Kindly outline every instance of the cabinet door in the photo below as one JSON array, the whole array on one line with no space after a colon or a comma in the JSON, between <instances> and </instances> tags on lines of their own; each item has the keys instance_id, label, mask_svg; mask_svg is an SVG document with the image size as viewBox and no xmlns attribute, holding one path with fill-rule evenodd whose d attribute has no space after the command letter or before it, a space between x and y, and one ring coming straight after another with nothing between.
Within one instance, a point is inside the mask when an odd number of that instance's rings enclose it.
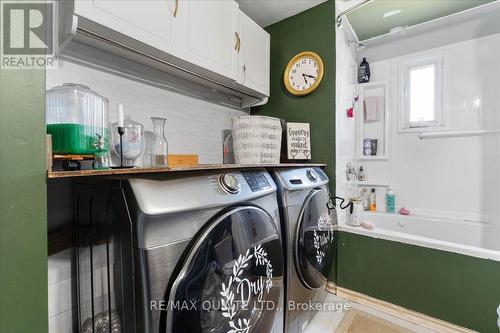
<instances>
[{"instance_id":1,"label":"cabinet door","mask_svg":"<svg viewBox=\"0 0 500 333\"><path fill-rule=\"evenodd\" d=\"M238 68L238 83L268 96L269 96L270 64L270 37L268 33L252 20L247 15L240 11L239 30L241 42L240 41Z\"/></svg>"},{"instance_id":2,"label":"cabinet door","mask_svg":"<svg viewBox=\"0 0 500 333\"><path fill-rule=\"evenodd\" d=\"M236 39L235 34L237 30L238 18L238 6L236 2L232 0L185 0L181 2L182 9L186 8L187 12L187 24L186 53L187 61L228 78L236 81L237 54L235 48ZM185 15L181 11L178 16Z\"/></svg>"},{"instance_id":3,"label":"cabinet door","mask_svg":"<svg viewBox=\"0 0 500 333\"><path fill-rule=\"evenodd\" d=\"M172 27L175 10L179 3L174 0L77 0L75 3L75 14L76 14L127 36L165 52L172 53L173 49L172 40Z\"/></svg>"}]
</instances>

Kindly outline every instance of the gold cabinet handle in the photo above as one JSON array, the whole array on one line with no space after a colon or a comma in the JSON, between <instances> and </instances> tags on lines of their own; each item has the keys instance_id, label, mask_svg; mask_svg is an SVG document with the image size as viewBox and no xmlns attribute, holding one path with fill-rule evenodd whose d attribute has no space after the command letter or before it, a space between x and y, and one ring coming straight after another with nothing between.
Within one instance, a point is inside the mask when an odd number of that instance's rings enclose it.
<instances>
[{"instance_id":1,"label":"gold cabinet handle","mask_svg":"<svg viewBox=\"0 0 500 333\"><path fill-rule=\"evenodd\" d=\"M235 50L236 51L239 53L240 49L241 42L240 37L238 32L235 32L236 39Z\"/></svg>"},{"instance_id":2,"label":"gold cabinet handle","mask_svg":"<svg viewBox=\"0 0 500 333\"><path fill-rule=\"evenodd\" d=\"M177 16L179 4L179 0L175 0L175 8L173 14L174 19Z\"/></svg>"}]
</instances>

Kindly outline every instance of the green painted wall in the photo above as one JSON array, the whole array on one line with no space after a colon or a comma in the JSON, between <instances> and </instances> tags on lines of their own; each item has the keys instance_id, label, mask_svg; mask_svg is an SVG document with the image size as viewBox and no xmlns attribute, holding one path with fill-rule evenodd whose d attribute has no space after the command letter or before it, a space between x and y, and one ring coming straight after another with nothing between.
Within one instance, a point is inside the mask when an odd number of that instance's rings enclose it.
<instances>
[{"instance_id":1,"label":"green painted wall","mask_svg":"<svg viewBox=\"0 0 500 333\"><path fill-rule=\"evenodd\" d=\"M47 292L47 232L45 156L45 70L0 70L0 333L48 332Z\"/></svg>"},{"instance_id":2,"label":"green painted wall","mask_svg":"<svg viewBox=\"0 0 500 333\"><path fill-rule=\"evenodd\" d=\"M272 25L266 28L271 38L271 62L270 97L268 103L264 106L252 109L252 114L265 115L282 118L290 122L310 122L311 128L312 162L329 164L326 170L330 179L334 179L335 171L335 52L334 0L330 0L318 6ZM316 91L306 97L295 97L287 93L282 79L285 68L290 59L295 55L306 50L315 52L321 56L325 67L325 73L321 84ZM332 191L335 186L331 186Z\"/></svg>"},{"instance_id":3,"label":"green painted wall","mask_svg":"<svg viewBox=\"0 0 500 333\"><path fill-rule=\"evenodd\" d=\"M493 261L442 251L343 232L339 232L337 282L339 286L408 308L446 321L484 333L498 333L496 309L500 303L500 263Z\"/></svg>"}]
</instances>

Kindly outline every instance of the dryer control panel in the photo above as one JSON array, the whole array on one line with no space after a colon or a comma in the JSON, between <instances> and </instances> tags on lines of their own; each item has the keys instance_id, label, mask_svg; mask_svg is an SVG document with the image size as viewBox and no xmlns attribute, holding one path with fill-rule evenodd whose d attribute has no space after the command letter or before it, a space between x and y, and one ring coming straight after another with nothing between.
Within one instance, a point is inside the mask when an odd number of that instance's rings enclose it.
<instances>
[{"instance_id":1,"label":"dryer control panel","mask_svg":"<svg viewBox=\"0 0 500 333\"><path fill-rule=\"evenodd\" d=\"M253 192L255 192L265 189L271 188L271 185L263 172L257 171L243 171L242 174L246 181L252 191Z\"/></svg>"}]
</instances>

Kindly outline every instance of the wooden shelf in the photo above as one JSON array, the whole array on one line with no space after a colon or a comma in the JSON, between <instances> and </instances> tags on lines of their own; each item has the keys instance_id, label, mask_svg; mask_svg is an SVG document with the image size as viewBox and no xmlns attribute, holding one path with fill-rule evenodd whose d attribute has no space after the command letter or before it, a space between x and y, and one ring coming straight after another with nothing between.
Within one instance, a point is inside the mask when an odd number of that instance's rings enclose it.
<instances>
[{"instance_id":1,"label":"wooden shelf","mask_svg":"<svg viewBox=\"0 0 500 333\"><path fill-rule=\"evenodd\" d=\"M193 167L158 168L142 168L120 169L98 170L63 171L47 171L47 178L51 179L60 178L86 177L99 176L131 175L150 174L160 174L187 171L200 171L223 170L240 169L263 168L278 168L301 167L325 167L327 164L291 163L285 163L281 164L203 164Z\"/></svg>"}]
</instances>

